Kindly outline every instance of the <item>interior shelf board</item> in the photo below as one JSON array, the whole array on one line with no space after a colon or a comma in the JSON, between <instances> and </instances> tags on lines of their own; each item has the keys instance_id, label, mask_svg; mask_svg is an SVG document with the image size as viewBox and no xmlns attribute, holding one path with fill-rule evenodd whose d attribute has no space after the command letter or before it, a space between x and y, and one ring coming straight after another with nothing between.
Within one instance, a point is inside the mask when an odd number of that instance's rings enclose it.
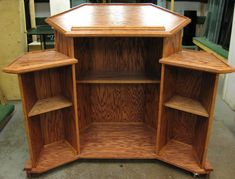
<instances>
[{"instance_id":1,"label":"interior shelf board","mask_svg":"<svg viewBox=\"0 0 235 179\"><path fill-rule=\"evenodd\" d=\"M79 157L84 158L117 158L128 159L126 158L146 159L150 158L152 159L156 159L156 155L155 151L156 147L155 134L154 130L150 128L143 123L119 123L108 122L104 123L94 123L92 124L81 132L81 153Z\"/></svg>"},{"instance_id":2,"label":"interior shelf board","mask_svg":"<svg viewBox=\"0 0 235 179\"><path fill-rule=\"evenodd\" d=\"M173 139L171 139L161 150L159 153L159 157L161 160L176 166L187 170L195 173L196 172L200 174L202 173L202 174L206 173L204 169L200 167L198 157L197 159L196 153L191 145L189 145Z\"/></svg>"},{"instance_id":3,"label":"interior shelf board","mask_svg":"<svg viewBox=\"0 0 235 179\"><path fill-rule=\"evenodd\" d=\"M61 96L57 96L40 100L37 101L28 114L29 118L30 117L41 114L57 110L72 106L72 104L68 99L63 96L59 95Z\"/></svg>"},{"instance_id":4,"label":"interior shelf board","mask_svg":"<svg viewBox=\"0 0 235 179\"><path fill-rule=\"evenodd\" d=\"M31 169L33 173L39 173L47 171L51 169L62 165L68 163L77 159L78 157L71 145L65 140L60 140L62 141L55 142L44 146L42 150L38 159L36 167Z\"/></svg>"},{"instance_id":5,"label":"interior shelf board","mask_svg":"<svg viewBox=\"0 0 235 179\"><path fill-rule=\"evenodd\" d=\"M228 64L224 61L209 53L201 51L183 50L168 57L164 58L161 59L160 62L161 63L174 66L188 68L198 70L215 73L230 73L235 71L235 69Z\"/></svg>"},{"instance_id":6,"label":"interior shelf board","mask_svg":"<svg viewBox=\"0 0 235 179\"><path fill-rule=\"evenodd\" d=\"M157 75L148 74L138 73L132 73L114 72L103 72L105 73L101 73L83 74L77 81L77 83L104 83L102 84L107 83L137 83L135 84L142 83L150 83L157 84L161 82L157 76Z\"/></svg>"},{"instance_id":7,"label":"interior shelf board","mask_svg":"<svg viewBox=\"0 0 235 179\"><path fill-rule=\"evenodd\" d=\"M202 105L199 101L189 98L176 95L175 95L168 101L164 104L167 107L179 110L190 113L197 115L199 115L205 117L209 117L209 115L205 108Z\"/></svg>"}]
</instances>

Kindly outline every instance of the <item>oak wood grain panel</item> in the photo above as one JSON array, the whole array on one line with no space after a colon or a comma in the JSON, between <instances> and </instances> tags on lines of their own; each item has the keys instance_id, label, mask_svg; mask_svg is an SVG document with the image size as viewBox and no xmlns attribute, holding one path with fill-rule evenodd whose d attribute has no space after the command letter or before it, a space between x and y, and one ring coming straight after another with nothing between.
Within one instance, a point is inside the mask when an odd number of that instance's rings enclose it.
<instances>
[{"instance_id":1,"label":"oak wood grain panel","mask_svg":"<svg viewBox=\"0 0 235 179\"><path fill-rule=\"evenodd\" d=\"M209 144L209 140L211 135L212 125L214 119L215 105L217 93L219 77L218 73L215 77L214 85L212 86L214 86L212 94L212 97L210 109L210 116L208 120L207 131L205 139L205 146L203 156L202 162L202 166L205 167L207 166L207 153Z\"/></svg>"},{"instance_id":2,"label":"oak wood grain panel","mask_svg":"<svg viewBox=\"0 0 235 179\"><path fill-rule=\"evenodd\" d=\"M77 60L73 58L67 56L63 54L53 50L48 50L44 51L41 51L29 52L22 56L18 58L2 70L5 72L19 74L29 72L46 69L58 67L77 63Z\"/></svg>"},{"instance_id":3,"label":"oak wood grain panel","mask_svg":"<svg viewBox=\"0 0 235 179\"><path fill-rule=\"evenodd\" d=\"M41 128L40 117L38 116L36 116L32 118L28 118L27 120L29 128L29 140L30 138L29 144L31 145L32 151L30 158L31 158L32 164L35 167L37 164L38 158L41 152L41 148L43 147L44 143L44 141L43 136L41 132L42 126Z\"/></svg>"},{"instance_id":4,"label":"oak wood grain panel","mask_svg":"<svg viewBox=\"0 0 235 179\"><path fill-rule=\"evenodd\" d=\"M148 127L143 123L112 123L95 123L91 124L88 128L82 131L81 136L81 153L80 157L83 158L152 158L156 157L155 150L156 133L153 129Z\"/></svg>"},{"instance_id":5,"label":"oak wood grain panel","mask_svg":"<svg viewBox=\"0 0 235 179\"><path fill-rule=\"evenodd\" d=\"M70 66L66 66L64 67L59 69L59 74L61 90L64 96L66 96L71 102L73 106L71 108L64 110L63 111L63 115L65 131L65 137L68 142L78 151L79 151L78 126L77 118L75 108L77 111L76 101L77 96L75 96L76 87L76 83L74 78L73 69L75 67Z\"/></svg>"},{"instance_id":6,"label":"oak wood grain panel","mask_svg":"<svg viewBox=\"0 0 235 179\"><path fill-rule=\"evenodd\" d=\"M78 105L77 108L78 114L78 118L79 128L80 130L85 128L90 124L92 123L91 110L91 97L90 99L91 94L91 90L90 86L81 84L83 85L78 84L77 87L77 101Z\"/></svg>"},{"instance_id":7,"label":"oak wood grain panel","mask_svg":"<svg viewBox=\"0 0 235 179\"><path fill-rule=\"evenodd\" d=\"M190 145L180 142L176 140L170 140L167 144L160 152L160 159L168 163L172 164L176 166L192 172L194 173L203 174L210 172L200 167L199 162L193 147Z\"/></svg>"},{"instance_id":8,"label":"oak wood grain panel","mask_svg":"<svg viewBox=\"0 0 235 179\"><path fill-rule=\"evenodd\" d=\"M203 73L202 79L203 77L202 83L203 84L201 84L203 88L201 89L199 99L202 104L206 109L209 113L210 112L212 105L213 101L212 103L214 91L216 79L216 74L210 73Z\"/></svg>"},{"instance_id":9,"label":"oak wood grain panel","mask_svg":"<svg viewBox=\"0 0 235 179\"><path fill-rule=\"evenodd\" d=\"M206 52L200 51L187 50L183 50L183 51L178 52L160 60L160 62L166 64L179 67L188 68L198 70L205 71L213 73L230 73L235 71L235 68L234 68L229 65L224 61L223 61L211 54Z\"/></svg>"},{"instance_id":10,"label":"oak wood grain panel","mask_svg":"<svg viewBox=\"0 0 235 179\"><path fill-rule=\"evenodd\" d=\"M162 38L75 38L75 57L80 60L77 66L77 79L79 79L80 75L92 73L110 72L113 73L119 72L126 73L149 73L155 75L156 77L160 77L160 73L161 65L159 64L159 60L162 56Z\"/></svg>"},{"instance_id":11,"label":"oak wood grain panel","mask_svg":"<svg viewBox=\"0 0 235 179\"><path fill-rule=\"evenodd\" d=\"M90 96L91 102L91 113L92 121L97 122L109 122L107 121L114 122L143 122L144 118L145 106L145 94L143 85L127 84L120 85L112 84L107 84L103 85L101 84L91 85L91 92Z\"/></svg>"},{"instance_id":12,"label":"oak wood grain panel","mask_svg":"<svg viewBox=\"0 0 235 179\"><path fill-rule=\"evenodd\" d=\"M144 122L144 123L150 127L155 129L157 130L158 117L159 101L160 90L160 86L158 85L152 84L154 85L145 85L145 110L144 115L145 113Z\"/></svg>"},{"instance_id":13,"label":"oak wood grain panel","mask_svg":"<svg viewBox=\"0 0 235 179\"><path fill-rule=\"evenodd\" d=\"M208 132L208 126L209 122L208 118L200 117L198 115L197 122L197 127L195 129L195 134L192 146L193 146L195 151L198 158L199 163L202 168L205 168L205 164L203 164L204 157L203 154L205 153L206 137L206 136Z\"/></svg>"},{"instance_id":14,"label":"oak wood grain panel","mask_svg":"<svg viewBox=\"0 0 235 179\"><path fill-rule=\"evenodd\" d=\"M78 153L80 149L79 148L79 138L78 123L76 121L76 117L74 112L74 108L72 106L71 108L67 108L62 111L63 117L64 135L64 137L66 140L76 152L77 153Z\"/></svg>"},{"instance_id":15,"label":"oak wood grain panel","mask_svg":"<svg viewBox=\"0 0 235 179\"><path fill-rule=\"evenodd\" d=\"M182 50L182 31L180 31L173 35L174 36L164 38L163 43L163 58L167 57L173 54Z\"/></svg>"},{"instance_id":16,"label":"oak wood grain panel","mask_svg":"<svg viewBox=\"0 0 235 179\"><path fill-rule=\"evenodd\" d=\"M189 113L183 112L177 110L171 109L166 109L167 130L167 136L168 140L173 139L187 144L192 145L194 140L195 132L197 125L197 116Z\"/></svg>"},{"instance_id":17,"label":"oak wood grain panel","mask_svg":"<svg viewBox=\"0 0 235 179\"><path fill-rule=\"evenodd\" d=\"M168 142L167 127L167 123L168 121L166 117L166 110L164 106L165 101L168 101L175 93L175 82L177 78L177 74L175 70L170 70L167 66L163 65L162 67L161 78L161 84L160 88L161 90L160 94L159 109L158 123L159 123L158 127L157 146L157 152L159 152L162 148Z\"/></svg>"},{"instance_id":18,"label":"oak wood grain panel","mask_svg":"<svg viewBox=\"0 0 235 179\"><path fill-rule=\"evenodd\" d=\"M69 100L62 96L54 96L56 97L48 98L37 101L30 111L28 115L30 117L41 114L56 110L57 110L68 107L72 106L72 104Z\"/></svg>"},{"instance_id":19,"label":"oak wood grain panel","mask_svg":"<svg viewBox=\"0 0 235 179\"><path fill-rule=\"evenodd\" d=\"M59 52L68 56L72 58L74 57L74 39L69 37L65 37L63 34L58 31L55 31L55 49Z\"/></svg>"},{"instance_id":20,"label":"oak wood grain panel","mask_svg":"<svg viewBox=\"0 0 235 179\"><path fill-rule=\"evenodd\" d=\"M49 70L38 71L34 72L34 76L36 92L38 100L56 96L61 94L62 93L60 79L59 73L59 69L57 68L53 69L49 69Z\"/></svg>"},{"instance_id":21,"label":"oak wood grain panel","mask_svg":"<svg viewBox=\"0 0 235 179\"><path fill-rule=\"evenodd\" d=\"M45 172L49 170L57 167L75 160L78 158L74 150L67 141L63 140L59 141L46 145L43 147L38 160L37 166L32 168L28 171L31 173L41 173Z\"/></svg>"},{"instance_id":22,"label":"oak wood grain panel","mask_svg":"<svg viewBox=\"0 0 235 179\"><path fill-rule=\"evenodd\" d=\"M72 65L72 73L73 89L72 97L73 99L73 117L75 121L76 136L77 146L77 147L74 148L77 150L77 153L80 153L80 137L79 126L78 113L78 109L77 94L76 76L76 69L75 65Z\"/></svg>"},{"instance_id":23,"label":"oak wood grain panel","mask_svg":"<svg viewBox=\"0 0 235 179\"><path fill-rule=\"evenodd\" d=\"M41 131L44 143L44 145L48 144L61 140L65 138L64 133L65 132L63 120L63 110L56 110L58 111L53 111L48 113L42 114L40 115L40 119ZM36 118L35 120L37 120Z\"/></svg>"},{"instance_id":24,"label":"oak wood grain panel","mask_svg":"<svg viewBox=\"0 0 235 179\"><path fill-rule=\"evenodd\" d=\"M192 113L193 114L200 115L205 117L209 117L209 115L205 108L202 105L198 100L196 100L189 98L184 97L176 95L174 95L171 99L164 104L167 107L179 110L186 112Z\"/></svg>"},{"instance_id":25,"label":"oak wood grain panel","mask_svg":"<svg viewBox=\"0 0 235 179\"><path fill-rule=\"evenodd\" d=\"M28 112L36 101L36 96L33 92L36 86L32 85L30 89L26 87L29 86L34 83L32 76L27 74L28 75L24 74L25 75L18 75L19 79L19 83L20 91L22 99L22 104L24 115L24 123L28 144L29 152L30 156L30 160L33 167L36 166L36 163L41 150L41 148L43 145L43 141L40 130L40 120L32 121L28 118Z\"/></svg>"},{"instance_id":26,"label":"oak wood grain panel","mask_svg":"<svg viewBox=\"0 0 235 179\"><path fill-rule=\"evenodd\" d=\"M24 95L22 98L22 102L24 98L24 103L25 102L23 110L24 108L28 117L29 110L30 111L37 101L38 100L37 98L35 84L34 77L34 73L27 73L19 75L20 79L20 90L23 96Z\"/></svg>"},{"instance_id":27,"label":"oak wood grain panel","mask_svg":"<svg viewBox=\"0 0 235 179\"><path fill-rule=\"evenodd\" d=\"M202 72L198 71L190 70L187 69L187 70L179 68L178 70L177 68L177 79L175 82L175 94L179 94L178 95L190 98L197 99L199 98L200 92L202 90L204 90L201 85L202 81L202 76L203 76ZM168 90L170 90L169 88Z\"/></svg>"},{"instance_id":28,"label":"oak wood grain panel","mask_svg":"<svg viewBox=\"0 0 235 179\"><path fill-rule=\"evenodd\" d=\"M187 25L191 21L188 18L172 12L155 5L151 4L128 4L83 4L77 7L65 12L56 15L51 17L47 18L47 23L65 35L74 37L79 36L147 36L169 36L175 33Z\"/></svg>"}]
</instances>

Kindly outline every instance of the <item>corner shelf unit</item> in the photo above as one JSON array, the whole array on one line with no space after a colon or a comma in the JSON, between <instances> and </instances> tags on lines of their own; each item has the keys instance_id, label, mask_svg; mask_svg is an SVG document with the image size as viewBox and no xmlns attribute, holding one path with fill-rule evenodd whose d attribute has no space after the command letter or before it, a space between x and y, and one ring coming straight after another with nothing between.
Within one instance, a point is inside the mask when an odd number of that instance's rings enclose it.
<instances>
[{"instance_id":1,"label":"corner shelf unit","mask_svg":"<svg viewBox=\"0 0 235 179\"><path fill-rule=\"evenodd\" d=\"M31 158L31 166L30 171L36 173L40 173L77 159L77 154L79 151L78 130L78 126L75 108L76 104L75 94L74 93L76 88L75 73L75 68L74 64L78 61L54 50L47 51L32 52L24 55L5 68L4 71L12 73L17 73L19 77L23 105L25 117L25 126L28 132L29 149Z\"/></svg>"},{"instance_id":2,"label":"corner shelf unit","mask_svg":"<svg viewBox=\"0 0 235 179\"><path fill-rule=\"evenodd\" d=\"M207 152L212 123L219 73L225 73L234 72L234 68L210 54L204 52L182 51L181 44L182 35L181 30L189 23L190 19L166 10L152 4L83 4L75 8L47 19L47 23L55 29L55 50L30 53L24 55L5 68L4 72L18 74L25 118L25 126L29 145L30 161L25 168L27 174L42 173L62 165L81 158L88 159L94 158L99 159L157 159L191 172L199 174L209 174L212 170L207 160ZM117 18L120 13L123 18Z\"/></svg>"}]
</instances>

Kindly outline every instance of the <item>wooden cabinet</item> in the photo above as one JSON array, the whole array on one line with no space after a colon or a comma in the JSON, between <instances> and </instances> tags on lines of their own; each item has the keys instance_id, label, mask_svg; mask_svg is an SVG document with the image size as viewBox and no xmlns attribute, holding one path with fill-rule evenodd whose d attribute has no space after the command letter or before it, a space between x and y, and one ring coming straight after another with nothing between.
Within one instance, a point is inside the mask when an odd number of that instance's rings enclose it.
<instances>
[{"instance_id":1,"label":"wooden cabinet","mask_svg":"<svg viewBox=\"0 0 235 179\"><path fill-rule=\"evenodd\" d=\"M82 158L142 159L158 159L191 172L201 174L209 174L212 169L207 160L207 151L213 116L219 74L233 72L234 69L219 59L208 53L191 51L181 51L181 29L191 21L189 19L151 4L84 4L73 9L47 19L48 23L55 28L56 50L30 53L24 55L5 68L5 72L18 74L20 82L25 119L26 130L30 152L30 161L25 168L28 173L42 173L63 164Z\"/></svg>"}]
</instances>

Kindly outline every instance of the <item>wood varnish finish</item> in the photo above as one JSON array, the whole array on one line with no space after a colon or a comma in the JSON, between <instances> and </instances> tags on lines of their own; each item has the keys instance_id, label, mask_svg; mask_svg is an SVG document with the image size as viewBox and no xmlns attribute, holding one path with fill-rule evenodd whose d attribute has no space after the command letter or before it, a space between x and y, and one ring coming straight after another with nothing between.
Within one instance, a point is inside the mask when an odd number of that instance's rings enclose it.
<instances>
[{"instance_id":1,"label":"wood varnish finish","mask_svg":"<svg viewBox=\"0 0 235 179\"><path fill-rule=\"evenodd\" d=\"M226 63L226 62L219 59L213 55L206 52L198 51L185 50L174 54L168 57L161 59L160 62L166 64L179 67L188 68L198 70L205 71L213 73L221 73L219 74L225 73L229 73L234 72L234 68L233 68ZM200 57L200 58L197 57L201 56Z\"/></svg>"},{"instance_id":2,"label":"wood varnish finish","mask_svg":"<svg viewBox=\"0 0 235 179\"><path fill-rule=\"evenodd\" d=\"M157 159L191 172L201 174L208 174L213 170L207 160L207 153L213 118L219 73L233 72L234 68L210 54L204 52L182 51L182 28L191 21L187 18L151 4L97 4L84 4L68 11L48 18L47 22L55 28L55 50L42 51L25 54L4 69L5 72L18 74L25 120L25 128L28 141L30 158L25 167L27 174L40 174L57 167L81 158L88 159L94 158L99 159Z\"/></svg>"},{"instance_id":3,"label":"wood varnish finish","mask_svg":"<svg viewBox=\"0 0 235 179\"><path fill-rule=\"evenodd\" d=\"M106 37L111 36L125 36L130 37L137 36L141 37L146 36L153 36L157 37L170 36L174 34L192 21L188 18L152 4L133 4L135 3L128 4L124 4L83 4L65 12L56 15L51 17L47 18L46 22L53 27L58 31L66 36L75 37L87 37L102 36Z\"/></svg>"}]
</instances>

